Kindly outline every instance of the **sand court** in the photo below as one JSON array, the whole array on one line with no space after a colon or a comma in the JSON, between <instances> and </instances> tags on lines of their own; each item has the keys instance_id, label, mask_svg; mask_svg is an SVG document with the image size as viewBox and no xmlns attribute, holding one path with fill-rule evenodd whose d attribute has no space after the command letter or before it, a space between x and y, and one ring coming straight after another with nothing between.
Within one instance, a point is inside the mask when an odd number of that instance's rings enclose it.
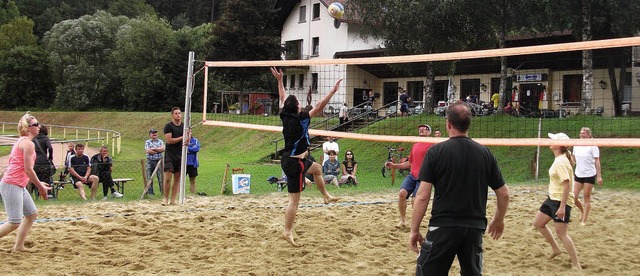
<instances>
[{"instance_id":1,"label":"sand court","mask_svg":"<svg viewBox=\"0 0 640 276\"><path fill-rule=\"evenodd\" d=\"M95 202L80 204L40 206L40 217L26 241L31 253L9 254L15 238L15 233L0 239L0 256L4 273L30 275L123 275L162 274L236 275L413 275L416 255L407 248L409 228L395 229L398 218L394 193L376 193L345 196L340 204L323 205L321 196L303 194L295 228L296 240L304 246L295 248L279 238L282 231L287 197L285 193L274 193L262 196L246 195L187 198L187 204L179 206L161 206L159 201L109 202ZM569 232L576 245L585 274L618 275L636 275L640 269L640 242L639 193L614 191L597 188L593 200L592 214L587 226L580 226L577 222L580 212L574 210ZM537 209L546 196L546 186L511 186L511 202L503 238L495 242L485 235L484 271L485 275L544 275L561 273L581 275L572 271L567 253L548 261L550 248L531 224ZM490 197L489 213L494 211L495 197ZM456 260L452 273L459 272ZM3 210L0 221L7 220Z\"/></svg>"}]
</instances>

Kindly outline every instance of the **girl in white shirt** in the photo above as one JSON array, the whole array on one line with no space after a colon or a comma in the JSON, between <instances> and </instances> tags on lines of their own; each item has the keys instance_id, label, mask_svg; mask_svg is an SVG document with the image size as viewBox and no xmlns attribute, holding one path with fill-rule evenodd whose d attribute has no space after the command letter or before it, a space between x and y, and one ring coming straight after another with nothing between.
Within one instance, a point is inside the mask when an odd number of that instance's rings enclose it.
<instances>
[{"instance_id":1,"label":"girl in white shirt","mask_svg":"<svg viewBox=\"0 0 640 276\"><path fill-rule=\"evenodd\" d=\"M581 211L582 215L580 219L580 224L585 226L591 207L590 200L594 185L596 182L600 187L602 184L601 167L599 149L597 146L574 146L572 158L576 165L574 176L574 199L576 207ZM582 127L580 131L580 139L589 139L593 138L590 128L586 127ZM579 200L579 196L584 187L583 199L584 197L584 203Z\"/></svg>"}]
</instances>

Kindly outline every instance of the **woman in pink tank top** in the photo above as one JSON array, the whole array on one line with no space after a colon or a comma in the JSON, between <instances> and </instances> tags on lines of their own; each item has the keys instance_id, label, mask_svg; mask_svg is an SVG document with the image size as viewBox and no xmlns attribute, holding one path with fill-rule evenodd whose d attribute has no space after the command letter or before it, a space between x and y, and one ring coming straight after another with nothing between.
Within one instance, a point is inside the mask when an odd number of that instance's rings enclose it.
<instances>
[{"instance_id":1,"label":"woman in pink tank top","mask_svg":"<svg viewBox=\"0 0 640 276\"><path fill-rule=\"evenodd\" d=\"M0 226L0 239L17 229L16 241L14 246L12 252L26 251L24 244L27 236L37 216L37 209L30 195L25 188L29 182L34 183L43 199L47 200L47 191L51 189L46 183L40 182L34 170L34 163L36 158L35 147L32 140L39 132L40 126L36 118L27 113L22 117L18 123L18 130L21 136L13 147L10 155L9 164L0 183L0 191L7 214L8 221Z\"/></svg>"}]
</instances>

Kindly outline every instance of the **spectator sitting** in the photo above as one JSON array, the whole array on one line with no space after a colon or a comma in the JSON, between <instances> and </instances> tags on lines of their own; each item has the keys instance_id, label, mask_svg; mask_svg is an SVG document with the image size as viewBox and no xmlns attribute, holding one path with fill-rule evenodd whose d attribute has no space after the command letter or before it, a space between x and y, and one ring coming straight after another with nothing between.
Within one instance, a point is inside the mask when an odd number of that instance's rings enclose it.
<instances>
[{"instance_id":1,"label":"spectator sitting","mask_svg":"<svg viewBox=\"0 0 640 276\"><path fill-rule=\"evenodd\" d=\"M323 178L326 183L330 183L339 188L339 185L337 177L340 173L341 169L340 164L337 159L337 153L333 150L329 150L328 153L329 158L325 163L324 161L323 170L324 175Z\"/></svg>"},{"instance_id":2,"label":"spectator sitting","mask_svg":"<svg viewBox=\"0 0 640 276\"><path fill-rule=\"evenodd\" d=\"M76 154L74 149L74 145L75 146L73 142L69 142L68 145L68 150L67 150L64 162L65 169L64 170L64 174L62 174L66 177L69 173L69 163L71 158Z\"/></svg>"},{"instance_id":3,"label":"spectator sitting","mask_svg":"<svg viewBox=\"0 0 640 276\"><path fill-rule=\"evenodd\" d=\"M358 185L357 176L356 178L357 167L357 163L354 156L353 152L349 150L350 151L346 151L344 160L341 167L342 175L340 182L341 184L353 183L354 185Z\"/></svg>"},{"instance_id":4,"label":"spectator sitting","mask_svg":"<svg viewBox=\"0 0 640 276\"><path fill-rule=\"evenodd\" d=\"M84 155L84 145L78 142L75 146L76 155L71 158L70 161L69 171L71 176L71 179L76 189L78 189L80 196L83 200L87 200L84 189L84 185L90 186L91 190L91 199L95 201L95 194L97 190L99 184L99 180L98 176L91 175L91 164L88 156Z\"/></svg>"},{"instance_id":5,"label":"spectator sitting","mask_svg":"<svg viewBox=\"0 0 640 276\"><path fill-rule=\"evenodd\" d=\"M113 160L109 155L108 149L106 146L102 146L99 153L94 155L91 159L92 166L94 169L92 170L94 175L98 176L99 181L103 183L103 200L106 200L107 198L108 191L111 190L112 197L117 198L123 197L123 194L117 192L114 188L114 183L111 175L112 171Z\"/></svg>"}]
</instances>

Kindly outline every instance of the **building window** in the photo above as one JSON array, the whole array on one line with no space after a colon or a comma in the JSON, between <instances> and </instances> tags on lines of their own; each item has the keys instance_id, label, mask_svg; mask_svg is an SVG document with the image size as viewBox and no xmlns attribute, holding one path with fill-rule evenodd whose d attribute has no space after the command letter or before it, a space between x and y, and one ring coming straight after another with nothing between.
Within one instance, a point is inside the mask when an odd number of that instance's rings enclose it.
<instances>
[{"instance_id":1,"label":"building window","mask_svg":"<svg viewBox=\"0 0 640 276\"><path fill-rule=\"evenodd\" d=\"M411 97L414 102L417 101L423 101L424 83L423 81L409 81L407 84L407 89L409 97Z\"/></svg>"},{"instance_id":2,"label":"building window","mask_svg":"<svg viewBox=\"0 0 640 276\"><path fill-rule=\"evenodd\" d=\"M316 20L320 19L320 3L316 3L314 4L313 5L313 11L312 20Z\"/></svg>"},{"instance_id":3,"label":"building window","mask_svg":"<svg viewBox=\"0 0 640 276\"><path fill-rule=\"evenodd\" d=\"M291 74L290 88L292 89L296 88L296 76L294 73L292 76Z\"/></svg>"},{"instance_id":4,"label":"building window","mask_svg":"<svg viewBox=\"0 0 640 276\"><path fill-rule=\"evenodd\" d=\"M480 79L462 79L461 82L461 86L460 95L461 99L466 99L467 96L471 96L474 95L479 96L480 90Z\"/></svg>"},{"instance_id":5,"label":"building window","mask_svg":"<svg viewBox=\"0 0 640 276\"><path fill-rule=\"evenodd\" d=\"M312 90L313 92L317 92L318 90L318 73L312 73Z\"/></svg>"},{"instance_id":6,"label":"building window","mask_svg":"<svg viewBox=\"0 0 640 276\"><path fill-rule=\"evenodd\" d=\"M319 54L319 37L315 37L313 38L312 39L312 55L314 56L318 56Z\"/></svg>"},{"instance_id":7,"label":"building window","mask_svg":"<svg viewBox=\"0 0 640 276\"><path fill-rule=\"evenodd\" d=\"M304 88L304 74L299 74L298 80L299 84L299 88L302 88L300 89Z\"/></svg>"},{"instance_id":8,"label":"building window","mask_svg":"<svg viewBox=\"0 0 640 276\"><path fill-rule=\"evenodd\" d=\"M288 80L287 75L283 75L283 84L284 88L286 88L288 83L287 82Z\"/></svg>"},{"instance_id":9,"label":"building window","mask_svg":"<svg viewBox=\"0 0 640 276\"><path fill-rule=\"evenodd\" d=\"M303 23L306 22L306 6L301 6L299 10L299 23Z\"/></svg>"},{"instance_id":10,"label":"building window","mask_svg":"<svg viewBox=\"0 0 640 276\"><path fill-rule=\"evenodd\" d=\"M302 55L303 51L302 50L303 40L292 40L294 41L289 41L285 42L285 59L288 60L298 60L302 59Z\"/></svg>"},{"instance_id":11,"label":"building window","mask_svg":"<svg viewBox=\"0 0 640 276\"><path fill-rule=\"evenodd\" d=\"M581 95L583 79L582 74L576 74L572 75L563 75L563 102L566 103L570 102L575 103L581 102Z\"/></svg>"}]
</instances>

